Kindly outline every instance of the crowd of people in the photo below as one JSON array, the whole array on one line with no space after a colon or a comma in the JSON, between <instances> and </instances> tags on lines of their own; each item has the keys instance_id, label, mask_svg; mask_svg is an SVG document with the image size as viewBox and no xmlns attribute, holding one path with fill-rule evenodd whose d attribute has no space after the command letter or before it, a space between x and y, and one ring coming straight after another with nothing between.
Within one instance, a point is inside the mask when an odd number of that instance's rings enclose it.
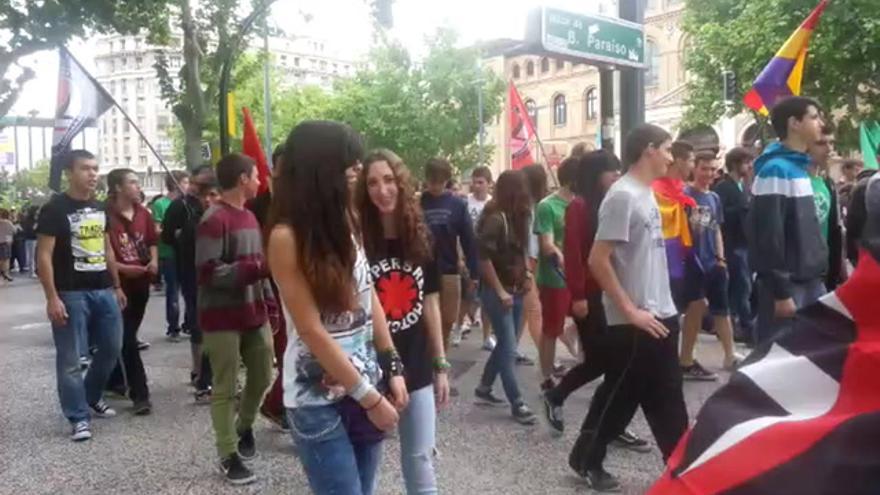
<instances>
[{"instance_id":1,"label":"crowd of people","mask_svg":"<svg viewBox=\"0 0 880 495\"><path fill-rule=\"evenodd\" d=\"M618 491L621 482L602 467L610 443L644 453L653 447L626 428L640 406L665 462L688 426L682 379L718 379L694 357L700 329L714 331L725 355L719 367L733 371L742 361L734 338L753 345L775 337L788 326L794 313L845 279L864 213L858 162L845 161L840 184L827 175L834 134L816 101L792 96L773 107L771 121L778 140L758 154L747 148L733 148L719 161L716 150L696 149L655 125L641 124L624 137L621 156L579 147L549 176L542 165L504 171L495 180L486 166L471 170L468 196L454 190L454 167L442 157L427 161L421 191L406 164L391 150L366 151L356 130L337 122L309 121L298 124L272 156L272 177L266 185L251 157L231 153L214 165L168 175L166 194L145 207L135 171L115 168L107 177L108 201L95 200L99 165L91 152L74 150L63 157L69 187L42 207L36 227L36 258L55 344L59 400L76 442L92 438L91 418L117 415L103 398L107 390L131 399L135 415L151 414L150 392L138 334L155 278L163 278L168 340L190 336L194 400L209 404L220 468L230 484L247 484L256 478L248 463L258 452L253 431L258 414L290 433L313 492L374 494L383 438L397 428L406 493L438 493L438 474L434 468L437 413L452 397L471 393L475 401L508 408L516 423L533 426L538 420L520 386L516 366L533 364L518 348L525 329L537 347L543 415L553 434L564 432L563 407L571 393L603 376L571 450L568 465L597 491ZM477 327L488 355L475 391L459 391L449 376L449 355ZM579 360L567 370L557 358L558 340ZM503 398L494 392L499 377ZM239 391L240 367L246 376Z\"/></svg>"}]
</instances>

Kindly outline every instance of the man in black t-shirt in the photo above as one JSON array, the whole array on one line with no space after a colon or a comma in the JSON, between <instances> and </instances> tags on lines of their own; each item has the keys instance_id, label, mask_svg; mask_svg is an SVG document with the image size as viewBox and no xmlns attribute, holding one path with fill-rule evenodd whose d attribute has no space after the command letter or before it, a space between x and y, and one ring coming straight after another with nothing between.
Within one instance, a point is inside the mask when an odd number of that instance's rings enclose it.
<instances>
[{"instance_id":1,"label":"man in black t-shirt","mask_svg":"<svg viewBox=\"0 0 880 495\"><path fill-rule=\"evenodd\" d=\"M47 314L51 322L56 352L57 385L62 411L72 425L71 440L80 441L91 439L90 416L111 417L117 413L107 406L102 397L104 387L119 357L122 343L121 309L127 302L121 287L107 233L107 221L103 205L93 198L98 179L98 165L94 155L84 150L73 150L60 158L68 179L69 189L55 196L42 208L37 226L37 257L40 279L47 302ZM95 348L93 359L84 378L80 366L80 355L89 353L89 344Z\"/></svg>"}]
</instances>

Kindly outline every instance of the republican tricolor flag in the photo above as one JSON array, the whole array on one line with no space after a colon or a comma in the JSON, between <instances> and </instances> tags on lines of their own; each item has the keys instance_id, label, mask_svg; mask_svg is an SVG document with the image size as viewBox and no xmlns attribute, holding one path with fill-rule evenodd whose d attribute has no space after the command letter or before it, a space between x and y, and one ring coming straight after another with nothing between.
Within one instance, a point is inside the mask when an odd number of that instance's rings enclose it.
<instances>
[{"instance_id":1,"label":"republican tricolor flag","mask_svg":"<svg viewBox=\"0 0 880 495\"><path fill-rule=\"evenodd\" d=\"M764 115L769 115L769 110L779 100L790 95L800 95L805 62L810 39L819 22L821 16L828 4L828 0L822 0L807 18L782 46L754 82L752 88L744 97L744 102L746 106Z\"/></svg>"},{"instance_id":2,"label":"republican tricolor flag","mask_svg":"<svg viewBox=\"0 0 880 495\"><path fill-rule=\"evenodd\" d=\"M512 80L509 84L509 93L508 97L509 113L510 135L509 140L511 152L511 166L514 170L519 169L532 164L535 162L533 155L533 141L536 136L534 126L530 119L528 112Z\"/></svg>"}]
</instances>

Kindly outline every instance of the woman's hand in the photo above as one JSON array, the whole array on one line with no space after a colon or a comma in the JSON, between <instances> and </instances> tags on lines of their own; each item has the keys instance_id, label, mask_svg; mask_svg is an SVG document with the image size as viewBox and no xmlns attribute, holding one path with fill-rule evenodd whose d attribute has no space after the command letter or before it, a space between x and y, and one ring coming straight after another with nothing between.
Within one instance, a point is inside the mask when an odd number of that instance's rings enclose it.
<instances>
[{"instance_id":1,"label":"woman's hand","mask_svg":"<svg viewBox=\"0 0 880 495\"><path fill-rule=\"evenodd\" d=\"M390 431L396 426L399 420L399 414L389 401L382 396L380 396L379 403L367 410L367 415L370 421L379 429L383 431Z\"/></svg>"},{"instance_id":2,"label":"woman's hand","mask_svg":"<svg viewBox=\"0 0 880 495\"><path fill-rule=\"evenodd\" d=\"M445 407L448 403L450 390L447 373L435 373L434 378L434 382L435 404L438 409Z\"/></svg>"},{"instance_id":3,"label":"woman's hand","mask_svg":"<svg viewBox=\"0 0 880 495\"><path fill-rule=\"evenodd\" d=\"M508 309L513 306L513 298L506 290L502 288L497 290L497 295L503 307Z\"/></svg>"},{"instance_id":4,"label":"woman's hand","mask_svg":"<svg viewBox=\"0 0 880 495\"><path fill-rule=\"evenodd\" d=\"M408 405L409 397L404 378L401 376L392 376L389 381L390 395L390 399L397 410L402 411Z\"/></svg>"}]
</instances>

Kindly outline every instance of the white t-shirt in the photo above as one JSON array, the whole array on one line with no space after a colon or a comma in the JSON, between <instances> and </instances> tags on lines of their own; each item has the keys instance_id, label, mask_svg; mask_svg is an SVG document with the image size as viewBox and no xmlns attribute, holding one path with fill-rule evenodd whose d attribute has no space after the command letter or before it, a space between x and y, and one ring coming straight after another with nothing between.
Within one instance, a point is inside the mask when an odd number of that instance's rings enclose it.
<instances>
[{"instance_id":1,"label":"white t-shirt","mask_svg":"<svg viewBox=\"0 0 880 495\"><path fill-rule=\"evenodd\" d=\"M611 241L615 244L612 256L612 265L623 288L635 305L659 318L668 318L678 314L671 295L666 252L662 232L660 215L657 203L651 188L627 174L622 177L608 191L600 207L596 240ZM602 294L608 325L630 324L623 313L606 294Z\"/></svg>"},{"instance_id":2,"label":"white t-shirt","mask_svg":"<svg viewBox=\"0 0 880 495\"><path fill-rule=\"evenodd\" d=\"M486 199L482 201L476 199L473 194L469 194L467 198L467 210L475 230L486 204L491 200L491 195L487 195Z\"/></svg>"}]
</instances>

